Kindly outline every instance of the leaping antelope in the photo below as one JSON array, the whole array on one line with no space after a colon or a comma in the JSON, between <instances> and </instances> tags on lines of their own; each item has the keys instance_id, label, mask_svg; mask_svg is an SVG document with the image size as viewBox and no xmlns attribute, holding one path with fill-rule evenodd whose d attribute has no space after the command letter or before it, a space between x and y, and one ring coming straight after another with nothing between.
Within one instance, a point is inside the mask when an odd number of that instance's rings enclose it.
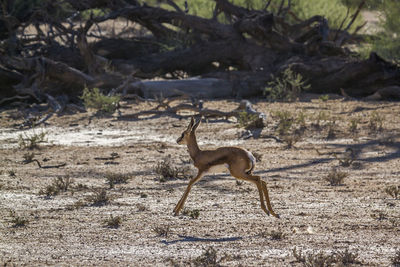
<instances>
[{"instance_id":1,"label":"leaping antelope","mask_svg":"<svg viewBox=\"0 0 400 267\"><path fill-rule=\"evenodd\" d=\"M270 203L266 182L262 180L260 176L253 175L252 172L255 166L255 158L249 151L236 147L220 147L214 150L201 150L198 146L195 133L196 130L200 124L201 118L195 123L193 116L187 128L177 140L177 144L186 144L190 155L198 172L196 176L191 179L183 195L174 209L175 215L178 215L183 206L194 183L198 182L206 173L217 169L218 171L222 165L227 168L232 176L238 179L250 181L256 185L258 190L262 210L268 215L271 214L279 219L279 215L274 212ZM267 211L264 201L264 195L268 209Z\"/></svg>"}]
</instances>

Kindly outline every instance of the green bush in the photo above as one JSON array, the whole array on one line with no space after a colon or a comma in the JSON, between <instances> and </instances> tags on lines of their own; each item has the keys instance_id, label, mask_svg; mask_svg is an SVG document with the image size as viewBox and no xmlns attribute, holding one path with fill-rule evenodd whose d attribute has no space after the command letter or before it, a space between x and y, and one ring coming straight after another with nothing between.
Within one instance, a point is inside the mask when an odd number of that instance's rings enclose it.
<instances>
[{"instance_id":1,"label":"green bush","mask_svg":"<svg viewBox=\"0 0 400 267\"><path fill-rule=\"evenodd\" d=\"M382 3L380 9L383 14L382 17L386 19L381 20L381 25L384 30L377 35L378 39L372 42L372 50L382 57L386 59L394 62L398 64L400 63L400 6L398 1L392 0L387 0Z\"/></svg>"},{"instance_id":2,"label":"green bush","mask_svg":"<svg viewBox=\"0 0 400 267\"><path fill-rule=\"evenodd\" d=\"M348 8L343 4L341 0L293 0L291 10L301 19L307 19L315 15L321 15L328 19L330 27L334 28L338 28L345 17ZM215 6L215 1L193 0L188 1L189 14L211 19ZM264 8L267 1L261 0L232 0L231 2L235 4L249 9L260 10ZM269 11L276 12L279 8L281 0L273 0L268 9ZM359 16L351 28L354 28L362 24L362 18ZM178 0L174 2L184 11L184 4L185 0ZM356 6L352 5L350 14L354 13ZM351 20L351 16L349 15L344 26ZM172 9L172 8L165 4L161 7ZM156 1L148 1L150 4L155 5Z\"/></svg>"},{"instance_id":3,"label":"green bush","mask_svg":"<svg viewBox=\"0 0 400 267\"><path fill-rule=\"evenodd\" d=\"M324 16L328 21L330 28L337 29L339 28L343 20L345 19L347 11L347 7L343 4L341 0L308 0L306 1L300 0L293 1L293 6L292 11L301 19L307 19L313 16L318 15ZM359 15L349 30L351 31L355 29L363 23L363 19ZM345 21L344 28L352 19L351 15L353 15L356 10L356 6L351 6L350 9L349 15Z\"/></svg>"},{"instance_id":4,"label":"green bush","mask_svg":"<svg viewBox=\"0 0 400 267\"><path fill-rule=\"evenodd\" d=\"M119 100L120 102L120 97L118 96L107 96L101 93L99 89L100 88L96 88L90 89L86 87L85 86L82 96L80 97L84 102L85 107L88 108L92 108L102 112L109 113L113 113L117 108Z\"/></svg>"},{"instance_id":5,"label":"green bush","mask_svg":"<svg viewBox=\"0 0 400 267\"><path fill-rule=\"evenodd\" d=\"M253 128L263 128L264 126L262 118L257 114L252 114L245 111L241 111L243 112L239 112L238 122L239 126L238 124L239 127L248 129Z\"/></svg>"},{"instance_id":6,"label":"green bush","mask_svg":"<svg viewBox=\"0 0 400 267\"><path fill-rule=\"evenodd\" d=\"M281 100L288 101L293 101L297 100L301 92L310 88L310 85L307 85L303 78L301 74L293 72L289 66L281 73L280 77L273 76L272 81L268 83L268 86L264 89L264 94L267 95L267 99L271 101Z\"/></svg>"},{"instance_id":7,"label":"green bush","mask_svg":"<svg viewBox=\"0 0 400 267\"><path fill-rule=\"evenodd\" d=\"M18 139L18 144L21 149L34 149L39 147L39 143L41 143L46 142L46 138L47 132L46 132L42 130L40 133L36 133L34 130L31 134L23 133L25 134L19 134Z\"/></svg>"}]
</instances>

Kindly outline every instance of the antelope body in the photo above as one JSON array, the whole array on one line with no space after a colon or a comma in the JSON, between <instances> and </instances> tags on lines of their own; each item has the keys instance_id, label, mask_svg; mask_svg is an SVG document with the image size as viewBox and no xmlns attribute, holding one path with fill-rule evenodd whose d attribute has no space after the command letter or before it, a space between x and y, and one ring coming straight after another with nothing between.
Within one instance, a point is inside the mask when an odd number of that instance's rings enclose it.
<instances>
[{"instance_id":1,"label":"antelope body","mask_svg":"<svg viewBox=\"0 0 400 267\"><path fill-rule=\"evenodd\" d=\"M237 179L249 181L256 185L259 193L261 207L267 215L271 214L276 217L280 217L273 210L270 202L266 182L262 180L260 176L253 175L252 172L255 166L255 157L248 151L238 147L221 147L214 150L202 150L198 147L195 132L201 121L201 118L195 123L193 116L187 128L177 140L177 144L186 144L188 148L190 156L194 162L194 166L198 169L197 175L191 179L182 197L177 204L174 210L175 215L178 215L183 206L194 183L198 181L206 174L210 172L218 172L222 167L227 168L231 175ZM265 198L268 209L266 207L264 201L264 196Z\"/></svg>"}]
</instances>

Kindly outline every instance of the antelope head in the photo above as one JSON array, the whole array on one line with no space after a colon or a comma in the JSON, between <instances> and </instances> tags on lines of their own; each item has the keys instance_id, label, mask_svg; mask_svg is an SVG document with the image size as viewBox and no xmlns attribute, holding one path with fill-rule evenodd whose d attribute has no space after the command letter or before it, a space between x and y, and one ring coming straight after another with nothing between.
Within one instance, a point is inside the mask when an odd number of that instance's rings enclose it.
<instances>
[{"instance_id":1,"label":"antelope head","mask_svg":"<svg viewBox=\"0 0 400 267\"><path fill-rule=\"evenodd\" d=\"M177 139L177 143L180 144L188 144L192 141L191 140L195 139L195 132L197 128L200 124L201 120L201 118L195 123L194 117L192 117L190 122L186 130L182 132L181 136Z\"/></svg>"}]
</instances>

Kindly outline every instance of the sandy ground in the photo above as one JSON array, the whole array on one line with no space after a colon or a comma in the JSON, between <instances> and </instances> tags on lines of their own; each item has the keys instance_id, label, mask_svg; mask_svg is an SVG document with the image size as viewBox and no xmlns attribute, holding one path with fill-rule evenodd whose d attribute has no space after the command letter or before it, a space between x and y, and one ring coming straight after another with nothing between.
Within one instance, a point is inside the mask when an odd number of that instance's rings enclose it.
<instances>
[{"instance_id":1,"label":"sandy ground","mask_svg":"<svg viewBox=\"0 0 400 267\"><path fill-rule=\"evenodd\" d=\"M23 121L23 111L9 110L0 112L0 264L76 266L186 266L204 263L205 250L215 250L217 263L223 266L300 266L304 264L294 257L293 248L308 254L310 259L319 253L329 255L346 251L357 257L358 264L369 266L389 266L400 246L400 202L384 192L386 187L394 185L400 186L400 139L398 135L400 127L400 104L395 102L370 102L350 101L340 98L323 101L314 96L295 103L272 103L252 100L256 109L266 113L268 124L257 139L241 137L245 131L234 120L210 119L199 127L197 136L201 148L229 145L241 146L262 156L262 161L257 163L255 173L262 176L268 184L272 205L281 218L268 217L260 208L257 189L250 183L237 184L234 178L226 174L208 175L194 186L185 205L187 215L173 216L172 211L187 185L188 179L168 179L162 182L154 167L170 155L173 166L191 168L190 173L195 173L185 146L178 145L175 140L188 124L188 117L181 119L171 116L120 121L117 116L99 117L91 113L68 114L50 119L46 125L34 130L23 130L18 127ZM278 121L274 113L283 109L298 115L301 111L305 114L306 130L300 141L291 150L273 138ZM51 197L39 194L60 177L70 177L73 181L67 191ZM18 144L19 135L28 137L45 131L47 141L34 150L21 149ZM238 101L234 100L206 101L205 107L228 111L237 107ZM335 168L348 174L341 186L332 186L324 179ZM110 187L105 178L108 173L129 175L128 183ZM332 153L342 158L347 147L357 153L355 161L348 167L342 166ZM110 199L106 205L95 206L87 199L103 188ZM149 103L129 103L122 110L123 115L155 107ZM383 131L371 132L369 124L373 114L379 114L383 119ZM105 227L105 222L110 216L122 218L119 228ZM35 162L23 164L24 156L31 152L44 168L39 168ZM335 121L335 138L327 140L328 123ZM15 227L15 218L26 218L25 226ZM357 121L355 133L350 133L349 127L352 119ZM318 116L322 118L319 127L315 126ZM58 168L45 168L64 164ZM199 216L189 216L197 211Z\"/></svg>"}]
</instances>

